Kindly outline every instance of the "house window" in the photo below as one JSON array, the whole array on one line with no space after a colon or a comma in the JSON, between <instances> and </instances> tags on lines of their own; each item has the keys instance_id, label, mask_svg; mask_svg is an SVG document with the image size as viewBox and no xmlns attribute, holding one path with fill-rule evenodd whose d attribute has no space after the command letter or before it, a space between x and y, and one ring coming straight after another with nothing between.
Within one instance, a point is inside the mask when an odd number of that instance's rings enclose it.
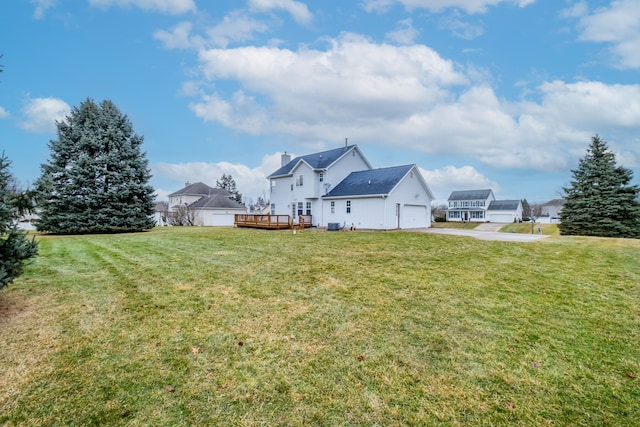
<instances>
[{"instance_id":1,"label":"house window","mask_svg":"<svg viewBox=\"0 0 640 427\"><path fill-rule=\"evenodd\" d=\"M348 200L346 202L346 213L349 214L351 213L351 202L352 201Z\"/></svg>"},{"instance_id":2,"label":"house window","mask_svg":"<svg viewBox=\"0 0 640 427\"><path fill-rule=\"evenodd\" d=\"M291 184L291 191L293 191L293 184Z\"/></svg>"},{"instance_id":3,"label":"house window","mask_svg":"<svg viewBox=\"0 0 640 427\"><path fill-rule=\"evenodd\" d=\"M330 204L330 210L331 214L335 214L335 201L331 201Z\"/></svg>"},{"instance_id":4,"label":"house window","mask_svg":"<svg viewBox=\"0 0 640 427\"><path fill-rule=\"evenodd\" d=\"M292 208L291 215L292 213L292 218L295 218L296 216L296 204L297 203L293 202L291 204L291 210Z\"/></svg>"},{"instance_id":5,"label":"house window","mask_svg":"<svg viewBox=\"0 0 640 427\"><path fill-rule=\"evenodd\" d=\"M299 175L296 179L296 186L301 187L299 186L303 186L303 175Z\"/></svg>"},{"instance_id":6,"label":"house window","mask_svg":"<svg viewBox=\"0 0 640 427\"><path fill-rule=\"evenodd\" d=\"M320 172L319 175L319 182L323 182L324 178L324 176L323 172Z\"/></svg>"},{"instance_id":7,"label":"house window","mask_svg":"<svg viewBox=\"0 0 640 427\"><path fill-rule=\"evenodd\" d=\"M270 182L271 184L271 188L275 188L276 186L276 182L275 180L271 180Z\"/></svg>"},{"instance_id":8,"label":"house window","mask_svg":"<svg viewBox=\"0 0 640 427\"><path fill-rule=\"evenodd\" d=\"M275 206L277 206L273 203L270 205L271 207L270 211L271 215L275 215Z\"/></svg>"},{"instance_id":9,"label":"house window","mask_svg":"<svg viewBox=\"0 0 640 427\"><path fill-rule=\"evenodd\" d=\"M458 211L451 211L453 212L449 212L449 218L460 218L460 212Z\"/></svg>"},{"instance_id":10,"label":"house window","mask_svg":"<svg viewBox=\"0 0 640 427\"><path fill-rule=\"evenodd\" d=\"M303 202L298 202L298 215L303 215Z\"/></svg>"},{"instance_id":11,"label":"house window","mask_svg":"<svg viewBox=\"0 0 640 427\"><path fill-rule=\"evenodd\" d=\"M311 202L306 202L306 215L311 215Z\"/></svg>"}]
</instances>

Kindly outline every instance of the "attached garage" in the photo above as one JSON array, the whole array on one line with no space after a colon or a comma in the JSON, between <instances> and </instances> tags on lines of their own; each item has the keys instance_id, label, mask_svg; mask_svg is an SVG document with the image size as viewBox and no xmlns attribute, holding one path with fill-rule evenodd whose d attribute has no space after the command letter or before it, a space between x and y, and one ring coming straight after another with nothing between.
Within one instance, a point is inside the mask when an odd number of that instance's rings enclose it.
<instances>
[{"instance_id":1,"label":"attached garage","mask_svg":"<svg viewBox=\"0 0 640 427\"><path fill-rule=\"evenodd\" d=\"M520 220L522 217L522 204L520 200L494 200L489 205L487 211L487 218L490 222L501 223L509 223Z\"/></svg>"},{"instance_id":2,"label":"attached garage","mask_svg":"<svg viewBox=\"0 0 640 427\"><path fill-rule=\"evenodd\" d=\"M513 214L497 213L490 213L488 218L489 222L500 223L508 223L513 222Z\"/></svg>"}]
</instances>

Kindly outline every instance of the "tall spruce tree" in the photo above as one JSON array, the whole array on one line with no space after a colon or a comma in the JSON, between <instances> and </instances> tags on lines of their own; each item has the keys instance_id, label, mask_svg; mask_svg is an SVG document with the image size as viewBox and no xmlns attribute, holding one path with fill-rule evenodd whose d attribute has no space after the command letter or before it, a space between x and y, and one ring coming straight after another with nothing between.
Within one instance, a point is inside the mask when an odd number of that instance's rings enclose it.
<instances>
[{"instance_id":1,"label":"tall spruce tree","mask_svg":"<svg viewBox=\"0 0 640 427\"><path fill-rule=\"evenodd\" d=\"M216 187L227 190L230 194L230 198L238 203L242 203L242 196L237 189L236 183L231 174L227 175L223 173L221 179L216 181Z\"/></svg>"},{"instance_id":2,"label":"tall spruce tree","mask_svg":"<svg viewBox=\"0 0 640 427\"><path fill-rule=\"evenodd\" d=\"M3 152L0 158L0 289L13 281L17 277L23 273L24 267L28 260L36 255L38 250L37 243L34 239L28 239L25 231L18 228L18 219L20 215L23 196L18 190L13 177L9 170L11 163Z\"/></svg>"},{"instance_id":3,"label":"tall spruce tree","mask_svg":"<svg viewBox=\"0 0 640 427\"><path fill-rule=\"evenodd\" d=\"M130 120L108 99L98 104L88 98L79 108L74 108L66 120L57 123L58 139L50 142L51 155L49 163L42 165L42 174L36 185L40 211L40 219L36 224L37 230L60 234L70 234L143 231L153 227L154 223L151 217L154 212L153 189L148 183L151 176L145 154L140 150L144 138L134 133Z\"/></svg>"},{"instance_id":4,"label":"tall spruce tree","mask_svg":"<svg viewBox=\"0 0 640 427\"><path fill-rule=\"evenodd\" d=\"M631 170L616 165L615 155L608 150L607 143L596 136L592 137L592 142L584 158L580 160L578 168L572 171L573 179L569 187L563 188L566 200L560 215L561 219L559 226L560 233L564 235L582 235L606 237L617 237L636 238L640 237L640 203L638 199L640 188L636 185L630 185L633 175Z\"/></svg>"}]
</instances>

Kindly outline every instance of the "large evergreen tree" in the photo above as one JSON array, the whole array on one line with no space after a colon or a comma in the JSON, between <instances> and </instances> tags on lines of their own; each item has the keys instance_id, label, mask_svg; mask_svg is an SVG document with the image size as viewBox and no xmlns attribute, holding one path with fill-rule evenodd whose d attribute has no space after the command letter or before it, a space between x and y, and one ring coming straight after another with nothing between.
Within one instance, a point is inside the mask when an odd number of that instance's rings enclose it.
<instances>
[{"instance_id":1,"label":"large evergreen tree","mask_svg":"<svg viewBox=\"0 0 640 427\"><path fill-rule=\"evenodd\" d=\"M127 116L122 114L112 102L107 100L97 104L89 98L78 107L74 108L66 120L57 123L58 139L50 142L51 155L49 163L42 165L42 174L37 183L37 191L41 218L36 224L38 230L61 234L140 231L152 228L154 224L152 217L154 212L153 189L148 183L151 176L145 155L141 150L143 138L134 133L132 125Z\"/></svg>"},{"instance_id":2,"label":"large evergreen tree","mask_svg":"<svg viewBox=\"0 0 640 427\"><path fill-rule=\"evenodd\" d=\"M578 168L572 171L573 179L569 187L563 188L565 195L565 203L561 212L560 233L566 235L584 235L606 237L619 237L636 238L640 237L640 203L637 198L640 193L640 187L630 184L633 174L631 170L616 165L615 155L608 150L607 143L596 136L592 137L592 142L584 158L580 160Z\"/></svg>"},{"instance_id":3,"label":"large evergreen tree","mask_svg":"<svg viewBox=\"0 0 640 427\"><path fill-rule=\"evenodd\" d=\"M216 187L227 190L230 194L230 198L238 203L242 203L242 196L237 189L236 183L231 174L227 175L223 173L221 179L216 181Z\"/></svg>"},{"instance_id":4,"label":"large evergreen tree","mask_svg":"<svg viewBox=\"0 0 640 427\"><path fill-rule=\"evenodd\" d=\"M23 272L25 263L37 254L37 242L33 239L28 239L25 231L19 229L17 225L23 203L24 197L18 190L14 179L9 170L10 162L3 152L0 158L0 289L10 283Z\"/></svg>"}]
</instances>

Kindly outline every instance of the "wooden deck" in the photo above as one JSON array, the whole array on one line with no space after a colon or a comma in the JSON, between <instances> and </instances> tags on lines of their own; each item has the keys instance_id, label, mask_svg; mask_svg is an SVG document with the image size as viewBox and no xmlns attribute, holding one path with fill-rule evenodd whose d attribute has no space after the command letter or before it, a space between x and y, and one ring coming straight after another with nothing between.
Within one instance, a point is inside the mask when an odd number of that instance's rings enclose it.
<instances>
[{"instance_id":1,"label":"wooden deck","mask_svg":"<svg viewBox=\"0 0 640 427\"><path fill-rule=\"evenodd\" d=\"M302 215L298 217L298 223L293 222L289 215L250 214L236 214L234 220L234 224L238 227L265 228L266 229L280 229L307 228L312 226L312 215Z\"/></svg>"}]
</instances>

